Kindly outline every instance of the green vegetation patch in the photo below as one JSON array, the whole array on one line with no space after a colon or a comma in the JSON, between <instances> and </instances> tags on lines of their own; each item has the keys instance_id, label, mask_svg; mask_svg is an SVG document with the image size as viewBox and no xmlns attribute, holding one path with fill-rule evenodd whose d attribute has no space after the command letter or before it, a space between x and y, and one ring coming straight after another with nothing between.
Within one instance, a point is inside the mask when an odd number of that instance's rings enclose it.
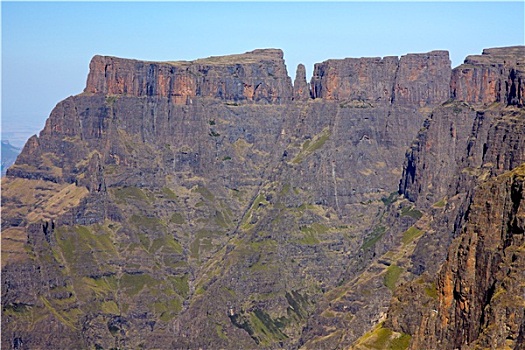
<instances>
[{"instance_id":1,"label":"green vegetation patch","mask_svg":"<svg viewBox=\"0 0 525 350\"><path fill-rule=\"evenodd\" d=\"M41 295L40 299L43 303L46 309L50 311L61 323L70 328L74 330L79 330L75 325L76 321L78 317L81 312L79 309L75 308L71 309L66 312L62 311L60 312L56 309L53 306L49 300L42 296Z\"/></svg>"},{"instance_id":2,"label":"green vegetation patch","mask_svg":"<svg viewBox=\"0 0 525 350\"><path fill-rule=\"evenodd\" d=\"M370 248L374 246L376 242L380 240L384 234L386 232L387 228L381 225L377 225L372 232L370 236L363 244L361 248L361 249L365 250Z\"/></svg>"},{"instance_id":3,"label":"green vegetation patch","mask_svg":"<svg viewBox=\"0 0 525 350\"><path fill-rule=\"evenodd\" d=\"M281 191L280 190L280 195L284 195L283 196L288 194L291 188L291 185L288 183L287 183L283 185Z\"/></svg>"},{"instance_id":4,"label":"green vegetation patch","mask_svg":"<svg viewBox=\"0 0 525 350\"><path fill-rule=\"evenodd\" d=\"M255 252L268 252L269 250L274 251L277 247L278 245L276 240L272 239L263 239L265 240L258 241L254 241L250 242L250 248Z\"/></svg>"},{"instance_id":5,"label":"green vegetation patch","mask_svg":"<svg viewBox=\"0 0 525 350\"><path fill-rule=\"evenodd\" d=\"M189 293L189 275L187 274L183 274L185 275L174 277L169 277L169 279L174 288L177 292L177 294L178 294L185 298Z\"/></svg>"},{"instance_id":6,"label":"green vegetation patch","mask_svg":"<svg viewBox=\"0 0 525 350\"><path fill-rule=\"evenodd\" d=\"M117 289L117 281L114 275L108 276L97 278L83 277L81 281L83 287L87 287L91 291L99 298L106 298L112 295Z\"/></svg>"},{"instance_id":7,"label":"green vegetation patch","mask_svg":"<svg viewBox=\"0 0 525 350\"><path fill-rule=\"evenodd\" d=\"M216 210L215 215L215 220L216 224L224 228L229 228L232 223L232 221L230 217L229 217L227 213L224 213L220 211Z\"/></svg>"},{"instance_id":8,"label":"green vegetation patch","mask_svg":"<svg viewBox=\"0 0 525 350\"><path fill-rule=\"evenodd\" d=\"M290 292L286 292L285 296L290 306L289 311L293 312L301 319L305 319L308 315L307 311L309 303L307 297L300 294L299 292L293 290Z\"/></svg>"},{"instance_id":9,"label":"green vegetation patch","mask_svg":"<svg viewBox=\"0 0 525 350\"><path fill-rule=\"evenodd\" d=\"M404 207L401 211L401 216L408 216L418 220L422 217L423 214L418 210L412 207Z\"/></svg>"},{"instance_id":10,"label":"green vegetation patch","mask_svg":"<svg viewBox=\"0 0 525 350\"><path fill-rule=\"evenodd\" d=\"M259 209L259 207L270 204L266 201L266 198L264 194L260 192L254 200L250 208L246 213L243 218L241 223L241 227L246 230L250 229L252 226L250 223L250 221L254 212L255 211Z\"/></svg>"},{"instance_id":11,"label":"green vegetation patch","mask_svg":"<svg viewBox=\"0 0 525 350\"><path fill-rule=\"evenodd\" d=\"M140 228L153 231L155 232L164 231L164 226L162 222L159 218L153 217L148 217L148 216L133 214L130 219L130 223L131 223Z\"/></svg>"},{"instance_id":12,"label":"green vegetation patch","mask_svg":"<svg viewBox=\"0 0 525 350\"><path fill-rule=\"evenodd\" d=\"M396 333L391 330L387 328L383 328L382 323L375 328L375 329L368 333L362 336L357 342L358 345L365 348L379 350L389 349L390 350L406 350L408 347L411 339L410 335L402 333Z\"/></svg>"},{"instance_id":13,"label":"green vegetation patch","mask_svg":"<svg viewBox=\"0 0 525 350\"><path fill-rule=\"evenodd\" d=\"M216 330L217 334L221 339L226 340L228 339L225 333L224 333L222 325L218 324L216 324Z\"/></svg>"},{"instance_id":14,"label":"green vegetation patch","mask_svg":"<svg viewBox=\"0 0 525 350\"><path fill-rule=\"evenodd\" d=\"M178 198L176 194L169 188L168 187L164 187L162 188L162 192L166 197L167 198L172 200L176 200Z\"/></svg>"},{"instance_id":15,"label":"green vegetation patch","mask_svg":"<svg viewBox=\"0 0 525 350\"><path fill-rule=\"evenodd\" d=\"M390 194L388 197L385 197L381 198L381 201L385 204L383 205L387 206L395 202L397 199L399 195L397 191L391 193Z\"/></svg>"},{"instance_id":16,"label":"green vegetation patch","mask_svg":"<svg viewBox=\"0 0 525 350\"><path fill-rule=\"evenodd\" d=\"M6 315L14 315L18 316L29 311L31 307L25 304L21 303L13 303L11 304L5 305L2 310L3 314Z\"/></svg>"},{"instance_id":17,"label":"green vegetation patch","mask_svg":"<svg viewBox=\"0 0 525 350\"><path fill-rule=\"evenodd\" d=\"M392 340L390 349L395 350L404 350L408 349L410 342L412 337L408 334L407 334L402 333L400 337L395 338Z\"/></svg>"},{"instance_id":18,"label":"green vegetation patch","mask_svg":"<svg viewBox=\"0 0 525 350\"><path fill-rule=\"evenodd\" d=\"M119 315L120 313L120 311L117 304L113 301L104 301L101 306L101 310L103 313L115 315Z\"/></svg>"},{"instance_id":19,"label":"green vegetation patch","mask_svg":"<svg viewBox=\"0 0 525 350\"><path fill-rule=\"evenodd\" d=\"M173 213L170 219L170 222L176 224L180 225L185 224L185 220L181 214L176 212L174 213Z\"/></svg>"},{"instance_id":20,"label":"green vegetation patch","mask_svg":"<svg viewBox=\"0 0 525 350\"><path fill-rule=\"evenodd\" d=\"M164 252L172 252L180 254L182 254L183 250L183 249L179 242L176 241L172 236L168 235L158 238L154 239L150 246L148 250L151 254L162 248L163 253Z\"/></svg>"},{"instance_id":21,"label":"green vegetation patch","mask_svg":"<svg viewBox=\"0 0 525 350\"><path fill-rule=\"evenodd\" d=\"M121 188L116 188L112 190L113 194L118 200L122 201L135 200L149 203L151 202L150 198L146 195L144 191L139 188L135 187L119 187Z\"/></svg>"},{"instance_id":22,"label":"green vegetation patch","mask_svg":"<svg viewBox=\"0 0 525 350\"><path fill-rule=\"evenodd\" d=\"M167 300L156 301L153 305L153 310L158 314L160 314L160 319L165 322L168 322L176 316L182 309L182 302L178 297L174 297Z\"/></svg>"},{"instance_id":23,"label":"green vegetation patch","mask_svg":"<svg viewBox=\"0 0 525 350\"><path fill-rule=\"evenodd\" d=\"M254 201L252 206L251 209L256 209L262 204L267 205L268 203L265 198L264 194L261 193L260 192Z\"/></svg>"},{"instance_id":24,"label":"green vegetation patch","mask_svg":"<svg viewBox=\"0 0 525 350\"><path fill-rule=\"evenodd\" d=\"M400 276L404 269L394 264L388 267L384 277L384 285L393 291Z\"/></svg>"},{"instance_id":25,"label":"green vegetation patch","mask_svg":"<svg viewBox=\"0 0 525 350\"><path fill-rule=\"evenodd\" d=\"M445 199L443 199L433 204L434 207L439 208L443 208L446 204L446 203Z\"/></svg>"},{"instance_id":26,"label":"green vegetation patch","mask_svg":"<svg viewBox=\"0 0 525 350\"><path fill-rule=\"evenodd\" d=\"M202 197L210 201L212 201L216 198L215 197L206 187L202 186L197 186L194 190L194 191L199 193L203 196Z\"/></svg>"},{"instance_id":27,"label":"green vegetation patch","mask_svg":"<svg viewBox=\"0 0 525 350\"><path fill-rule=\"evenodd\" d=\"M117 254L114 244L110 237L106 232L99 234L95 234L91 232L90 228L83 226L74 226L74 232L68 232L63 229L56 229L55 234L57 242L63 256L70 268L74 270L87 263L91 264L99 262L104 262L108 256L113 256ZM55 259L60 255L57 251L54 251Z\"/></svg>"},{"instance_id":28,"label":"green vegetation patch","mask_svg":"<svg viewBox=\"0 0 525 350\"><path fill-rule=\"evenodd\" d=\"M303 145L301 150L297 156L293 159L292 163L297 164L301 163L305 158L312 154L316 151L323 147L325 143L329 138L331 134L329 129L325 128L321 133L317 135L311 140L307 140Z\"/></svg>"},{"instance_id":29,"label":"green vegetation patch","mask_svg":"<svg viewBox=\"0 0 525 350\"><path fill-rule=\"evenodd\" d=\"M375 333L375 341L374 341L370 344L369 348L381 350L379 349L387 349L387 345L391 336L392 332L390 329L380 327Z\"/></svg>"},{"instance_id":30,"label":"green vegetation patch","mask_svg":"<svg viewBox=\"0 0 525 350\"><path fill-rule=\"evenodd\" d=\"M213 237L220 234L219 233L204 229L200 229L197 233L193 241L190 246L191 257L194 258L199 259L199 255L202 250L209 250L213 248L212 241Z\"/></svg>"},{"instance_id":31,"label":"green vegetation patch","mask_svg":"<svg viewBox=\"0 0 525 350\"><path fill-rule=\"evenodd\" d=\"M282 324L277 321L274 321L264 310L257 309L252 313L250 315L250 321L252 328L254 332L257 336L262 345L268 345L276 341L280 341L284 340L289 337L281 331Z\"/></svg>"},{"instance_id":32,"label":"green vegetation patch","mask_svg":"<svg viewBox=\"0 0 525 350\"><path fill-rule=\"evenodd\" d=\"M140 274L123 274L120 280L120 288L127 294L131 296L137 295L146 285L151 288L155 288L159 283L159 282L149 275L144 273Z\"/></svg>"},{"instance_id":33,"label":"green vegetation patch","mask_svg":"<svg viewBox=\"0 0 525 350\"><path fill-rule=\"evenodd\" d=\"M305 226L301 227L300 231L304 234L303 238L298 242L307 245L315 245L320 243L320 242L318 238L318 234L323 234L327 232L329 228L324 225L318 223L314 223L310 226Z\"/></svg>"},{"instance_id":34,"label":"green vegetation patch","mask_svg":"<svg viewBox=\"0 0 525 350\"><path fill-rule=\"evenodd\" d=\"M436 286L434 282L433 281L430 285L425 287L425 294L430 297L434 299L436 299L438 298L438 294Z\"/></svg>"},{"instance_id":35,"label":"green vegetation patch","mask_svg":"<svg viewBox=\"0 0 525 350\"><path fill-rule=\"evenodd\" d=\"M410 243L415 239L419 237L423 234L423 231L416 228L416 227L413 226L403 233L402 242L405 245Z\"/></svg>"}]
</instances>

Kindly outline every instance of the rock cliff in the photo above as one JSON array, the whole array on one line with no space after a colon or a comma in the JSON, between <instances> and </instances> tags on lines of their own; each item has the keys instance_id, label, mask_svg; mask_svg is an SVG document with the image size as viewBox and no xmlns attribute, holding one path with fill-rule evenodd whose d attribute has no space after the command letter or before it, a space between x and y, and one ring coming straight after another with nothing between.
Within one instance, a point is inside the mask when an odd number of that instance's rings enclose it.
<instances>
[{"instance_id":1,"label":"rock cliff","mask_svg":"<svg viewBox=\"0 0 525 350\"><path fill-rule=\"evenodd\" d=\"M482 70L505 57L498 79L511 85L500 100L477 103L461 100L461 91L487 91L487 87L471 88L468 77L451 70L447 52L440 51L396 57L331 60L316 64L310 84L306 82L305 67L299 64L293 87L280 50L271 49L185 62L150 62L94 56L84 92L58 103L40 134L31 138L2 183L2 347L16 349L86 348L95 349L128 348L222 348L311 349L363 347L387 331L390 343L418 344L420 323L395 313L404 305L396 291L428 285L445 259L447 247L469 221L478 185L523 163L523 123L520 48L486 50L474 68ZM440 333L449 337L448 322ZM496 280L483 281L481 291ZM443 314L456 306L445 304ZM520 329L512 335L524 338Z\"/></svg>"},{"instance_id":2,"label":"rock cliff","mask_svg":"<svg viewBox=\"0 0 525 350\"><path fill-rule=\"evenodd\" d=\"M469 56L464 64L453 70L451 84L451 100L436 109L408 153L400 191L424 210L436 213L429 231L421 237L412 256L413 270L424 274L416 281L403 286L395 295L387 322L389 328L413 335L411 348L454 349L501 348L518 349L523 347L523 332L524 324L522 295L523 273L520 258L523 242L520 225L524 155L525 110L521 107L519 78L524 51L523 46L506 50L502 48L485 50L482 56ZM447 256L445 264L438 263Z\"/></svg>"},{"instance_id":3,"label":"rock cliff","mask_svg":"<svg viewBox=\"0 0 525 350\"><path fill-rule=\"evenodd\" d=\"M435 331L430 320L421 320L426 324L417 331L413 348L418 348L420 344L436 344L436 348L440 348L439 343L449 348L464 347L477 348L506 348L519 349L525 346L524 332L525 318L523 275L525 254L524 250L523 227L524 208L522 203L525 166L521 166L479 186L471 205L468 220L461 234L453 243L449 249L449 258L442 268L437 281L438 300Z\"/></svg>"},{"instance_id":4,"label":"rock cliff","mask_svg":"<svg viewBox=\"0 0 525 350\"><path fill-rule=\"evenodd\" d=\"M525 319L523 273L524 269L523 208L523 184L525 167L521 165L515 169L485 182L478 187L469 208L468 218L461 232L449 247L447 260L434 281L423 279L405 287L396 295L388 322L392 328L413 335L411 348L446 349L521 349L525 344L524 332Z\"/></svg>"},{"instance_id":5,"label":"rock cliff","mask_svg":"<svg viewBox=\"0 0 525 350\"><path fill-rule=\"evenodd\" d=\"M408 152L399 191L421 208L427 210L436 206L446 206L446 215L441 216L442 221L436 222L435 229L440 233L431 238L426 236L420 248L421 257L430 254L444 256L446 249L453 235L457 234L476 184L490 177L515 168L525 161L525 148L523 134L523 110L514 99L502 98L500 102L495 101L495 95L482 101L463 100L457 97L458 87L468 81L480 91L486 91L481 80L472 79L458 85L458 77L466 71L480 73L491 67L499 67L500 80L510 79L510 75L518 74L520 67L525 51L521 48L509 48L505 56L504 49L486 49L483 56L469 56L463 64L453 70L450 88L451 99L434 110ZM431 263L433 270L440 265ZM426 244L430 247L425 249L421 248Z\"/></svg>"},{"instance_id":6,"label":"rock cliff","mask_svg":"<svg viewBox=\"0 0 525 350\"><path fill-rule=\"evenodd\" d=\"M523 106L525 95L525 88L523 84L525 57L525 50L523 46L518 46L514 47L486 49L481 55L469 56L465 59L464 64L454 70L451 82L451 90L452 96L469 104L490 104L494 102L500 102L512 105Z\"/></svg>"},{"instance_id":7,"label":"rock cliff","mask_svg":"<svg viewBox=\"0 0 525 350\"><path fill-rule=\"evenodd\" d=\"M237 55L214 57L192 61L160 62L147 62L103 56L95 56L90 63L90 72L87 80L86 93L103 93L107 95L148 96L158 96L171 98L177 103L186 103L194 97L209 97L234 101L251 101L277 103L289 101L292 97L292 88L291 81L287 73L283 58L283 51L275 49L264 49Z\"/></svg>"},{"instance_id":8,"label":"rock cliff","mask_svg":"<svg viewBox=\"0 0 525 350\"><path fill-rule=\"evenodd\" d=\"M396 103L400 105L418 106L435 105L449 99L449 92L442 88L450 83L450 60L446 51L434 51L425 54L411 54L400 57L370 58L335 60L329 60L315 65L314 72L311 83L313 97L334 100L365 104L387 104Z\"/></svg>"}]
</instances>

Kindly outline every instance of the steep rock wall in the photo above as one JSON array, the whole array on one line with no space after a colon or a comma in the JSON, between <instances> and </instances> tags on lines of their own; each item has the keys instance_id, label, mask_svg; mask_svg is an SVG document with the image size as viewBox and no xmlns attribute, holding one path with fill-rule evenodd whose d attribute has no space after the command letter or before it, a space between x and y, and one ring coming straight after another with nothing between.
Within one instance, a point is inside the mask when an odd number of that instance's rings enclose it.
<instances>
[{"instance_id":1,"label":"steep rock wall","mask_svg":"<svg viewBox=\"0 0 525 350\"><path fill-rule=\"evenodd\" d=\"M464 64L454 69L450 86L452 99L435 110L427 121L425 127L416 139L408 153L404 172L400 186L400 192L419 205L427 208L445 196L452 197L458 193L455 179L465 177L462 173L482 168L487 169L494 175L518 166L524 159L520 126L512 126L520 123L520 113L519 102L513 98L496 98L496 91L485 88L484 81L494 82L511 79L511 72L520 72L523 50L521 46L505 51L497 49L485 50L483 56L469 56ZM479 75L498 66L498 79L476 79L463 76L465 70ZM458 86L485 92L489 97L477 99L470 96ZM507 106L506 111L500 108Z\"/></svg>"},{"instance_id":2,"label":"steep rock wall","mask_svg":"<svg viewBox=\"0 0 525 350\"><path fill-rule=\"evenodd\" d=\"M413 335L410 349L419 349L423 347L429 349L504 349L521 349L524 345L525 322L523 272L525 261L523 216L523 191L525 168L523 164L515 169L485 182L478 187L469 208L468 218L461 233L451 244L448 251L448 257L441 269L436 280L409 284L397 292L389 313L388 327Z\"/></svg>"},{"instance_id":3,"label":"steep rock wall","mask_svg":"<svg viewBox=\"0 0 525 350\"><path fill-rule=\"evenodd\" d=\"M522 46L515 47L484 49L482 55L477 55L469 56L465 59L464 64L453 70L451 85L451 93L453 97L471 104L490 104L494 102L499 102L511 105L523 106L525 99L524 71L525 59L525 48Z\"/></svg>"},{"instance_id":4,"label":"steep rock wall","mask_svg":"<svg viewBox=\"0 0 525 350\"><path fill-rule=\"evenodd\" d=\"M275 49L267 49L253 51L238 55L215 57L193 61L167 62L148 62L104 56L95 56L90 63L90 72L87 80L86 93L100 93L113 95L146 96L158 96L171 98L177 103L188 103L194 96L211 97L224 100L241 101L253 101L271 103L280 103L289 101L292 97L292 89L291 80L287 73L283 58L283 51Z\"/></svg>"},{"instance_id":5,"label":"steep rock wall","mask_svg":"<svg viewBox=\"0 0 525 350\"><path fill-rule=\"evenodd\" d=\"M418 106L436 105L446 100L449 94L446 88L450 81L450 60L446 51L433 51L425 54L411 54L400 57L370 58L335 60L329 60L315 65L314 72L311 82L312 94L314 98L320 98L332 100L378 104L392 104Z\"/></svg>"},{"instance_id":6,"label":"steep rock wall","mask_svg":"<svg viewBox=\"0 0 525 350\"><path fill-rule=\"evenodd\" d=\"M402 286L395 294L385 326L413 336L410 348L451 349L503 348L518 349L523 347L524 314L522 297L523 263L522 193L523 181L525 112L520 101L519 77L523 58L523 47L484 50L482 56L469 56L463 65L453 70L451 84L452 99L435 110L408 153L399 191L425 211L433 213L434 219L428 232L420 238L412 256L413 270L422 275L418 279Z\"/></svg>"}]
</instances>

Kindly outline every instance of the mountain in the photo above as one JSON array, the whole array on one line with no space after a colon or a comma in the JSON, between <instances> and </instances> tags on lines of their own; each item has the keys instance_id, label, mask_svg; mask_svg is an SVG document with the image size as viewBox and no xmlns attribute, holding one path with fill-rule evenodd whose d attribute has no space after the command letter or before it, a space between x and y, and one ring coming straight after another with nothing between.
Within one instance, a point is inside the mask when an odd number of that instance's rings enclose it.
<instances>
[{"instance_id":1,"label":"mountain","mask_svg":"<svg viewBox=\"0 0 525 350\"><path fill-rule=\"evenodd\" d=\"M246 349L408 348L419 348L428 341L450 349L472 344L505 344L516 349L523 345L523 306L518 293L524 282L520 267L523 234L521 208L524 114L523 61L525 47L486 49L482 55L468 57L463 65L452 70L446 50L395 57L330 60L316 64L310 84L306 82L305 67L299 64L293 86L280 50L268 49L193 61L149 62L101 56L93 57L84 92L58 103L40 134L29 139L2 184L2 347L17 349L49 348ZM476 234L475 259L463 253ZM494 226L500 228L499 240L492 236ZM497 325L511 312L505 327ZM511 302L495 297L513 295Z\"/></svg>"},{"instance_id":2,"label":"mountain","mask_svg":"<svg viewBox=\"0 0 525 350\"><path fill-rule=\"evenodd\" d=\"M2 140L1 149L1 170L2 176L4 176L8 167L12 165L15 161L17 157L21 150L18 148L10 144L8 140Z\"/></svg>"}]
</instances>

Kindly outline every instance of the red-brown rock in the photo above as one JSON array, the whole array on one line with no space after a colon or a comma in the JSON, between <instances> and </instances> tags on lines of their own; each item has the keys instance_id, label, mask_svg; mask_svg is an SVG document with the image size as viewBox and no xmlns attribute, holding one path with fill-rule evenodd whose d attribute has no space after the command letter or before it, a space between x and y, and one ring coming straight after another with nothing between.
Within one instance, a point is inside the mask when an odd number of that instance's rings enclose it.
<instances>
[{"instance_id":1,"label":"red-brown rock","mask_svg":"<svg viewBox=\"0 0 525 350\"><path fill-rule=\"evenodd\" d=\"M428 53L418 54L409 54L400 58L395 57L373 58L348 58L341 60L329 60L315 65L314 73L311 83L313 97L331 100L348 101L359 101L373 104L386 104L395 103L399 105L411 105L422 106L439 104L449 97L450 62L447 51L433 51Z\"/></svg>"},{"instance_id":2,"label":"red-brown rock","mask_svg":"<svg viewBox=\"0 0 525 350\"><path fill-rule=\"evenodd\" d=\"M525 74L525 46L517 46L513 47L485 49L481 55L468 56L465 60L463 64L453 70L451 82L451 95L455 98L473 104L490 104L494 102L502 102L511 105L523 106L525 99L525 87L523 82Z\"/></svg>"},{"instance_id":3,"label":"red-brown rock","mask_svg":"<svg viewBox=\"0 0 525 350\"><path fill-rule=\"evenodd\" d=\"M102 93L112 95L145 96L154 96L169 97L177 103L186 103L194 96L218 98L224 100L278 103L291 100L292 96L292 90L291 79L288 77L282 51L276 49L252 50L244 54L207 58L194 61L158 62L149 62L105 56L95 56L90 63L90 71L85 92L90 93Z\"/></svg>"}]
</instances>

